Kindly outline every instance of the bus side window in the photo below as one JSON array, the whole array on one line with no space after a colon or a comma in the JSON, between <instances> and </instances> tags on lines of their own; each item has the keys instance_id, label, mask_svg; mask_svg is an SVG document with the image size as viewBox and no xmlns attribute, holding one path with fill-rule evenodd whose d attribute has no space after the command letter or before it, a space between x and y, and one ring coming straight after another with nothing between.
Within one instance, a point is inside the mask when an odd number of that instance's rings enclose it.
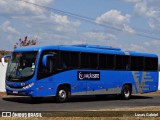
<instances>
[{"instance_id":1,"label":"bus side window","mask_svg":"<svg viewBox=\"0 0 160 120\"><path fill-rule=\"evenodd\" d=\"M123 66L123 56L121 55L115 55L116 62L115 60L116 64L116 67L115 65L116 70L120 70L124 69Z\"/></svg>"},{"instance_id":2,"label":"bus side window","mask_svg":"<svg viewBox=\"0 0 160 120\"><path fill-rule=\"evenodd\" d=\"M65 51L62 51L61 54L60 58L61 60L60 65L61 69L65 69L70 68L70 53Z\"/></svg>"},{"instance_id":3,"label":"bus side window","mask_svg":"<svg viewBox=\"0 0 160 120\"><path fill-rule=\"evenodd\" d=\"M158 69L158 60L159 59L155 58L146 57L145 60L145 70L148 71L157 71Z\"/></svg>"},{"instance_id":4,"label":"bus side window","mask_svg":"<svg viewBox=\"0 0 160 120\"><path fill-rule=\"evenodd\" d=\"M67 66L65 62L65 61L62 60L62 68L65 69L67 68Z\"/></svg>"},{"instance_id":5,"label":"bus side window","mask_svg":"<svg viewBox=\"0 0 160 120\"><path fill-rule=\"evenodd\" d=\"M129 70L130 67L129 64L126 64L126 70Z\"/></svg>"},{"instance_id":6,"label":"bus side window","mask_svg":"<svg viewBox=\"0 0 160 120\"><path fill-rule=\"evenodd\" d=\"M107 67L107 55L103 54L99 54L99 69L107 69L108 65Z\"/></svg>"},{"instance_id":7,"label":"bus side window","mask_svg":"<svg viewBox=\"0 0 160 120\"><path fill-rule=\"evenodd\" d=\"M115 69L115 55L112 55L108 54L107 57L107 69Z\"/></svg>"},{"instance_id":8,"label":"bus side window","mask_svg":"<svg viewBox=\"0 0 160 120\"><path fill-rule=\"evenodd\" d=\"M131 68L130 63L130 56L123 56L123 69L126 70L130 70L130 66Z\"/></svg>"},{"instance_id":9,"label":"bus side window","mask_svg":"<svg viewBox=\"0 0 160 120\"><path fill-rule=\"evenodd\" d=\"M51 73L54 71L55 65L55 58L53 57L49 57L47 60L47 66L46 67L48 72Z\"/></svg>"}]
</instances>

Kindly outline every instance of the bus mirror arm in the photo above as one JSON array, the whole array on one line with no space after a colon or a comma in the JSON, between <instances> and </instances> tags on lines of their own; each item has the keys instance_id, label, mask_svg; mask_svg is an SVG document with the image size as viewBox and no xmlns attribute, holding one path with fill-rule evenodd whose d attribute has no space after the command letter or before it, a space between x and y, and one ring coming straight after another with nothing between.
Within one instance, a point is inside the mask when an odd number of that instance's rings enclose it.
<instances>
[{"instance_id":1,"label":"bus mirror arm","mask_svg":"<svg viewBox=\"0 0 160 120\"><path fill-rule=\"evenodd\" d=\"M2 57L1 62L2 60L2 64L4 67L5 63L5 58L11 58L11 55L6 55Z\"/></svg>"},{"instance_id":2,"label":"bus mirror arm","mask_svg":"<svg viewBox=\"0 0 160 120\"><path fill-rule=\"evenodd\" d=\"M47 54L49 55L44 55L42 60L42 64L45 68L47 65L47 61L48 57L53 57L55 55L53 54Z\"/></svg>"}]
</instances>

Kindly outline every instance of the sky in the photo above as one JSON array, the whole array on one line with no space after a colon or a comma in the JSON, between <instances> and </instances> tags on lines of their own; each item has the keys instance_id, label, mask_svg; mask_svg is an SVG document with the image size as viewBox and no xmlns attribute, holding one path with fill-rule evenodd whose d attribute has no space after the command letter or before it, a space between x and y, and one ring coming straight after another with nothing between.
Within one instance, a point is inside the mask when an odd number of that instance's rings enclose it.
<instances>
[{"instance_id":1,"label":"sky","mask_svg":"<svg viewBox=\"0 0 160 120\"><path fill-rule=\"evenodd\" d=\"M61 45L84 44L103 45L121 48L122 50L143 52L150 53L156 53L160 58L160 0L27 0L27 2L24 0L0 0L0 39L1 43L0 46L0 50L8 50L12 51L14 46L19 40L21 38L23 39L26 35L30 39L37 39L37 45Z\"/></svg>"}]
</instances>

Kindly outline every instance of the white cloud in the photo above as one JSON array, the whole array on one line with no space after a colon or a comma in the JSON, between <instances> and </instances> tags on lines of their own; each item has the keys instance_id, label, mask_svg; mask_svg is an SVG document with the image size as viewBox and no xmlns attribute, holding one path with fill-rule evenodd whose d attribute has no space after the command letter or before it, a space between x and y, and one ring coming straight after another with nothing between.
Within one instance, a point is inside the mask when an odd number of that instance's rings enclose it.
<instances>
[{"instance_id":1,"label":"white cloud","mask_svg":"<svg viewBox=\"0 0 160 120\"><path fill-rule=\"evenodd\" d=\"M117 29L128 33L134 34L136 32L129 26L130 18L131 16L128 14L122 15L121 11L115 10L111 10L103 14L99 17L97 17L96 22L97 23L99 24L111 26L113 29Z\"/></svg>"},{"instance_id":2,"label":"white cloud","mask_svg":"<svg viewBox=\"0 0 160 120\"><path fill-rule=\"evenodd\" d=\"M11 15L22 14L20 15L25 14L36 14L34 15L43 14L45 11L45 9L43 9L32 4L26 3L28 2L37 4L41 5L46 6L50 5L53 1L54 0L27 0L26 2L20 1L8 0L4 1L6 0L1 0L0 3L0 14L7 14Z\"/></svg>"},{"instance_id":3,"label":"white cloud","mask_svg":"<svg viewBox=\"0 0 160 120\"><path fill-rule=\"evenodd\" d=\"M151 44L154 46L157 46L157 49L159 49L160 43L160 39L158 40L153 40Z\"/></svg>"},{"instance_id":4,"label":"white cloud","mask_svg":"<svg viewBox=\"0 0 160 120\"><path fill-rule=\"evenodd\" d=\"M84 36L89 39L92 40L101 41L110 40L114 40L118 38L114 35L110 33L104 34L106 33L100 32L86 32L88 33L84 33Z\"/></svg>"},{"instance_id":5,"label":"white cloud","mask_svg":"<svg viewBox=\"0 0 160 120\"><path fill-rule=\"evenodd\" d=\"M142 1L143 0L124 0L122 1L134 3Z\"/></svg>"},{"instance_id":6,"label":"white cloud","mask_svg":"<svg viewBox=\"0 0 160 120\"><path fill-rule=\"evenodd\" d=\"M80 26L81 22L77 20L73 21L69 20L68 16L56 14L56 13L51 12L51 13L48 18L48 22L55 25L55 29L58 31L65 31L74 32L76 28Z\"/></svg>"},{"instance_id":7,"label":"white cloud","mask_svg":"<svg viewBox=\"0 0 160 120\"><path fill-rule=\"evenodd\" d=\"M73 40L71 44L73 45L78 44L87 44L86 41L78 40Z\"/></svg>"},{"instance_id":8,"label":"white cloud","mask_svg":"<svg viewBox=\"0 0 160 120\"><path fill-rule=\"evenodd\" d=\"M58 15L58 14L51 13L50 17L51 21L52 21L58 24L62 24L65 25L70 23L70 21L69 21L67 16Z\"/></svg>"},{"instance_id":9,"label":"white cloud","mask_svg":"<svg viewBox=\"0 0 160 120\"><path fill-rule=\"evenodd\" d=\"M114 34L108 33L107 35L106 33L106 38L108 38L110 40L116 40L117 38Z\"/></svg>"},{"instance_id":10,"label":"white cloud","mask_svg":"<svg viewBox=\"0 0 160 120\"><path fill-rule=\"evenodd\" d=\"M153 7L148 5L147 2L138 2L140 3L136 3L135 8L135 12L136 10L137 14L147 17L153 17L154 18L158 16L159 12L160 11L158 11Z\"/></svg>"},{"instance_id":11,"label":"white cloud","mask_svg":"<svg viewBox=\"0 0 160 120\"><path fill-rule=\"evenodd\" d=\"M125 50L142 52L147 53L152 53L160 55L159 52L159 48L160 44L159 40L149 40L151 41L147 40L141 40L141 42L137 41L139 40L135 40L133 41L131 42L133 43L127 43L122 45L122 48L125 48Z\"/></svg>"},{"instance_id":12,"label":"white cloud","mask_svg":"<svg viewBox=\"0 0 160 120\"><path fill-rule=\"evenodd\" d=\"M92 32L88 32L83 34L88 38L92 40L105 40L106 38L105 34L103 33Z\"/></svg>"},{"instance_id":13,"label":"white cloud","mask_svg":"<svg viewBox=\"0 0 160 120\"><path fill-rule=\"evenodd\" d=\"M38 33L40 37L39 36L39 40L38 44L41 45L54 44L71 43L71 40L73 40L73 36L77 34L77 30L81 24L81 22L77 20L69 19L68 16L58 14L53 11L49 11L45 9L23 2L18 2L13 0L9 0L5 1L6 0L0 0L0 14L2 19L2 17L5 19L11 18L13 25L12 25L10 21L6 21L6 22L0 25L0 30L2 35L1 36L1 40L5 38L9 39L10 40L14 37L10 44L14 44L20 37L23 37L27 35L29 36L33 36ZM31 2L40 5L44 6L48 6L53 5L54 0L29 0L26 2ZM14 26L13 27L14 23L17 25L18 23L18 26ZM18 32L17 29L21 30L23 30ZM12 33L13 34L15 35L13 37Z\"/></svg>"},{"instance_id":14,"label":"white cloud","mask_svg":"<svg viewBox=\"0 0 160 120\"><path fill-rule=\"evenodd\" d=\"M160 0L122 0L125 2L129 2L134 4L134 10L137 15L142 18L146 20L144 22L148 23L148 26L153 30L154 28L157 32L157 29L159 32L160 28L160 9L159 4L160 6Z\"/></svg>"},{"instance_id":15,"label":"white cloud","mask_svg":"<svg viewBox=\"0 0 160 120\"><path fill-rule=\"evenodd\" d=\"M36 15L32 16L14 16L13 18L17 20L19 20L25 24L25 28L26 27L33 30L43 31L47 30L46 31L50 30L60 32L71 32L75 33L77 28L81 25L81 22L77 20L73 20L75 21L69 19L68 16L62 15L57 14L53 12L49 12L45 14Z\"/></svg>"},{"instance_id":16,"label":"white cloud","mask_svg":"<svg viewBox=\"0 0 160 120\"><path fill-rule=\"evenodd\" d=\"M96 22L99 24L106 24L106 23L114 25L123 25L124 23L128 23L130 19L130 15L126 14L127 15L123 15L122 16L121 11L115 10L111 10L103 14L99 17L96 19Z\"/></svg>"},{"instance_id":17,"label":"white cloud","mask_svg":"<svg viewBox=\"0 0 160 120\"><path fill-rule=\"evenodd\" d=\"M132 34L136 33L134 32L136 31L129 26L124 24L123 27L123 31L128 33Z\"/></svg>"},{"instance_id":18,"label":"white cloud","mask_svg":"<svg viewBox=\"0 0 160 120\"><path fill-rule=\"evenodd\" d=\"M16 16L13 16L12 19L20 20L22 22L23 20L26 24L26 22L29 23L40 23L48 21L47 18L48 20L47 15L43 14L39 14L41 15L33 15L25 16L27 15L22 15L18 16L20 15Z\"/></svg>"},{"instance_id":19,"label":"white cloud","mask_svg":"<svg viewBox=\"0 0 160 120\"><path fill-rule=\"evenodd\" d=\"M19 34L19 32L15 29L17 28L12 27L10 21L8 21L4 22L1 26L1 30L4 32L11 34Z\"/></svg>"},{"instance_id":20,"label":"white cloud","mask_svg":"<svg viewBox=\"0 0 160 120\"><path fill-rule=\"evenodd\" d=\"M55 45L60 44L64 45L79 44L85 44L86 42L82 40L77 40L79 39L72 38L69 36L63 35L60 33L61 34L57 33L52 34L54 33L43 33L39 35L38 38L38 43L42 45L51 45L49 44Z\"/></svg>"},{"instance_id":21,"label":"white cloud","mask_svg":"<svg viewBox=\"0 0 160 120\"><path fill-rule=\"evenodd\" d=\"M148 22L149 27L153 29L159 29L160 27L160 10L159 6L160 4L160 0L142 0L138 2L137 2L134 7L136 14L137 14L141 17L144 17Z\"/></svg>"},{"instance_id":22,"label":"white cloud","mask_svg":"<svg viewBox=\"0 0 160 120\"><path fill-rule=\"evenodd\" d=\"M129 46L130 50L137 51L147 51L147 48L146 47L139 44L131 44L129 45L130 47Z\"/></svg>"},{"instance_id":23,"label":"white cloud","mask_svg":"<svg viewBox=\"0 0 160 120\"><path fill-rule=\"evenodd\" d=\"M77 29L80 25L81 24L80 21L73 21L69 20L69 18L68 17L64 15L63 17L63 15L59 15L55 13L52 12L48 17L48 22L52 27L52 25L55 26L51 28L55 28L53 29L59 32L75 33Z\"/></svg>"},{"instance_id":24,"label":"white cloud","mask_svg":"<svg viewBox=\"0 0 160 120\"><path fill-rule=\"evenodd\" d=\"M148 23L149 27L153 29L157 27L156 24L156 22L152 19L148 21Z\"/></svg>"}]
</instances>

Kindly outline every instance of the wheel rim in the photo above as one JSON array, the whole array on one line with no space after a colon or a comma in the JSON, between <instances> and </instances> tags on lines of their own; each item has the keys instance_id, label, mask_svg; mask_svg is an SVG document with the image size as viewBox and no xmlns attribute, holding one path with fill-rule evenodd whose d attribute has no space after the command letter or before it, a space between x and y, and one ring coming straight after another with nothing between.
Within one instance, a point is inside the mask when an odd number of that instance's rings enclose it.
<instances>
[{"instance_id":1,"label":"wheel rim","mask_svg":"<svg viewBox=\"0 0 160 120\"><path fill-rule=\"evenodd\" d=\"M124 93L124 95L127 99L130 95L130 91L129 90L125 90Z\"/></svg>"},{"instance_id":2,"label":"wheel rim","mask_svg":"<svg viewBox=\"0 0 160 120\"><path fill-rule=\"evenodd\" d=\"M60 90L59 93L59 97L61 100L65 100L67 96L66 91L64 90Z\"/></svg>"}]
</instances>

